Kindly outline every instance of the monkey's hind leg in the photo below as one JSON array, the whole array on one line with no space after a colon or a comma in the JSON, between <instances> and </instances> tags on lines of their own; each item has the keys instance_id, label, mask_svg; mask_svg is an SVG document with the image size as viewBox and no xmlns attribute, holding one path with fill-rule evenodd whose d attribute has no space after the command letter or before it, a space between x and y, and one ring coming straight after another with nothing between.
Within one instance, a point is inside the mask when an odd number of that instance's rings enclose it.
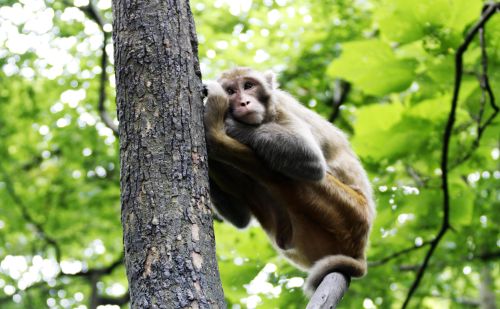
<instances>
[{"instance_id":1,"label":"monkey's hind leg","mask_svg":"<svg viewBox=\"0 0 500 309\"><path fill-rule=\"evenodd\" d=\"M223 191L213 179L209 178L210 195L212 203L217 212L226 220L238 228L245 228L249 223L251 219L251 214L249 209L245 206L244 202L233 196Z\"/></svg>"},{"instance_id":2,"label":"monkey's hind leg","mask_svg":"<svg viewBox=\"0 0 500 309\"><path fill-rule=\"evenodd\" d=\"M351 277L361 277L365 275L367 271L367 264L365 259L355 259L351 257L343 255L334 255L332 256L327 256L317 261L309 271L309 275L304 286L304 290L307 295L311 296L315 291L325 276L332 272L338 272Z\"/></svg>"}]
</instances>

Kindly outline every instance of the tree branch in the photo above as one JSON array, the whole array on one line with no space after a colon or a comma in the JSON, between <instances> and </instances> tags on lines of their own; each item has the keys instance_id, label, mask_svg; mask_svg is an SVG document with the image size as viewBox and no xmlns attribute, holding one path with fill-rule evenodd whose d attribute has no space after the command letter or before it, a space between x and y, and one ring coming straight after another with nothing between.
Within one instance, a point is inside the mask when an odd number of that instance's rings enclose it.
<instances>
[{"instance_id":1,"label":"tree branch","mask_svg":"<svg viewBox=\"0 0 500 309\"><path fill-rule=\"evenodd\" d=\"M112 263L108 266L103 268L99 268L91 269L74 274L69 275L63 274L61 275L76 277L81 277L85 279L91 284L90 307L92 309L96 309L100 305L112 304L119 305L123 305L127 303L130 299L128 290L123 296L117 297L112 297L100 295L97 285L100 280L103 276L111 274L117 267L123 264L124 254L123 251L119 258Z\"/></svg>"},{"instance_id":2,"label":"tree branch","mask_svg":"<svg viewBox=\"0 0 500 309\"><path fill-rule=\"evenodd\" d=\"M25 293L29 290L37 288L41 288L47 286L47 282L43 281L42 281L35 283L23 290ZM9 296L4 296L0 298L0 305L8 303L13 301L13 295L7 295Z\"/></svg>"},{"instance_id":3,"label":"tree branch","mask_svg":"<svg viewBox=\"0 0 500 309\"><path fill-rule=\"evenodd\" d=\"M97 308L99 305L112 304L121 305L126 304L129 300L129 295L128 291L124 295L117 298L106 296L100 295L97 286L97 284L100 280L102 276L108 275L112 273L117 267L123 264L123 260L124 254L122 253L118 259L108 266L103 268L99 268L91 269L73 274L61 274L61 276L80 277L86 280L91 286L91 292L89 300L90 308L93 309Z\"/></svg>"},{"instance_id":4,"label":"tree branch","mask_svg":"<svg viewBox=\"0 0 500 309\"><path fill-rule=\"evenodd\" d=\"M99 96L98 103L98 108L100 116L103 122L107 127L111 129L116 137L120 137L119 136L118 126L114 123L109 115L106 110L104 104L106 97L105 87L107 80L107 74L106 70L108 58L106 50L106 47L109 36L106 32L103 31L104 38L103 41L101 60L101 69L102 67L100 78Z\"/></svg>"},{"instance_id":5,"label":"tree branch","mask_svg":"<svg viewBox=\"0 0 500 309\"><path fill-rule=\"evenodd\" d=\"M106 94L107 74L106 69L108 62L108 56L106 51L106 47L110 36L109 33L104 30L104 24L105 22L98 10L93 4L92 0L90 0L88 6L77 7L90 19L96 23L99 27L103 35L103 41L101 51L101 59L100 63L101 67L98 102L98 110L102 121L108 128L112 130L115 137L119 138L119 133L118 126L114 123L112 119L106 110L104 104L106 100ZM64 1L66 5L71 6L71 5L68 1Z\"/></svg>"},{"instance_id":6,"label":"tree branch","mask_svg":"<svg viewBox=\"0 0 500 309\"><path fill-rule=\"evenodd\" d=\"M478 261L485 262L494 261L500 258L500 251L494 251L490 252L485 252L475 255L470 256L470 255L462 257L457 261L463 263L465 262ZM423 264L404 264L398 266L398 271L418 271ZM442 268L450 265L445 261L441 261L430 264L429 265L436 269ZM457 267L462 267L460 266L454 265Z\"/></svg>"},{"instance_id":7,"label":"tree branch","mask_svg":"<svg viewBox=\"0 0 500 309\"><path fill-rule=\"evenodd\" d=\"M443 145L441 162L443 201L443 218L441 227L436 236L431 242L430 247L412 285L402 306L403 309L407 307L412 297L419 286L431 258L440 241L450 227L449 215L450 209L450 198L448 180L449 165L448 167L449 146L453 128L460 89L463 69L463 56L474 37L478 32L500 7L500 3L488 4L480 19L468 32L463 43L458 47L455 57L455 81L450 113L448 119L445 129L443 139Z\"/></svg>"},{"instance_id":8,"label":"tree branch","mask_svg":"<svg viewBox=\"0 0 500 309\"><path fill-rule=\"evenodd\" d=\"M347 290L349 286L350 282L350 277L338 272L332 272L323 278L322 282L318 287L307 305L306 309L335 309L342 298L344 294Z\"/></svg>"},{"instance_id":9,"label":"tree branch","mask_svg":"<svg viewBox=\"0 0 500 309\"><path fill-rule=\"evenodd\" d=\"M347 97L349 93L351 88L351 84L348 82L338 79L335 80L334 88L333 105L333 109L331 114L329 118L329 121L333 123L338 117L340 114L340 109L343 103L345 103Z\"/></svg>"},{"instance_id":10,"label":"tree branch","mask_svg":"<svg viewBox=\"0 0 500 309\"><path fill-rule=\"evenodd\" d=\"M111 274L118 266L122 265L124 253L122 253L120 257L107 267L91 269L73 274L67 274L60 272L57 275L54 279L60 279L61 277L80 278L85 279L91 286L91 293L89 301L91 309L95 309L98 305L117 305L121 306L126 304L130 299L128 289L126 293L121 296L115 297L100 295L97 288L97 284L103 276ZM23 290L24 293L34 289L46 287L48 283L44 281L40 281L29 286ZM6 303L12 301L12 296L8 296L0 298L0 304Z\"/></svg>"},{"instance_id":11,"label":"tree branch","mask_svg":"<svg viewBox=\"0 0 500 309\"><path fill-rule=\"evenodd\" d=\"M100 296L97 300L97 305L115 305L122 306L126 304L130 301L130 294L128 289L127 292L121 296L119 297Z\"/></svg>"},{"instance_id":12,"label":"tree branch","mask_svg":"<svg viewBox=\"0 0 500 309\"><path fill-rule=\"evenodd\" d=\"M487 261L491 260L500 259L500 251L494 251L490 252L484 252L474 258L477 258L483 261Z\"/></svg>"},{"instance_id":13,"label":"tree branch","mask_svg":"<svg viewBox=\"0 0 500 309\"><path fill-rule=\"evenodd\" d=\"M61 262L61 250L59 245L55 238L48 235L44 228L42 224L35 220L28 210L28 207L17 193L9 175L7 173L0 163L0 171L2 174L5 185L6 190L12 200L18 207L20 209L22 218L28 223L32 225L35 229L37 235L49 245L54 248L57 262Z\"/></svg>"},{"instance_id":14,"label":"tree branch","mask_svg":"<svg viewBox=\"0 0 500 309\"><path fill-rule=\"evenodd\" d=\"M488 58L486 50L484 35L485 35L485 31L484 27L479 27L479 35L481 51L481 73L478 77L482 93L479 112L476 120L477 128L476 138L473 142L469 150L460 158L457 161L450 165L450 169L454 168L469 159L477 148L480 146L480 140L485 130L492 122L499 112L499 108L495 101L495 97L489 81L488 70ZM484 123L482 123L486 102L486 97L488 95L490 104L494 112L488 117Z\"/></svg>"},{"instance_id":15,"label":"tree branch","mask_svg":"<svg viewBox=\"0 0 500 309\"><path fill-rule=\"evenodd\" d=\"M401 256L425 247L431 244L433 242L431 241L426 241L419 245L415 245L408 248L397 251L379 260L368 262L368 266L370 267L374 267L386 264L388 262Z\"/></svg>"},{"instance_id":16,"label":"tree branch","mask_svg":"<svg viewBox=\"0 0 500 309\"><path fill-rule=\"evenodd\" d=\"M106 69L108 60L108 56L106 50L107 42L108 44L109 35L104 29L104 21L95 7L90 0L89 3L85 10L90 18L99 25L100 28L103 35L103 39L101 61L101 70L99 92L98 109L101 119L105 125L113 131L114 134L118 139L119 135L118 126L114 124L111 118L107 112L105 108L104 103L106 99L106 93L105 88L107 81L107 74Z\"/></svg>"},{"instance_id":17,"label":"tree branch","mask_svg":"<svg viewBox=\"0 0 500 309\"><path fill-rule=\"evenodd\" d=\"M405 164L405 170L408 175L414 180L416 186L418 187L425 188L429 187L428 184L430 177L423 177L420 172L419 172L413 167L408 164Z\"/></svg>"},{"instance_id":18,"label":"tree branch","mask_svg":"<svg viewBox=\"0 0 500 309\"><path fill-rule=\"evenodd\" d=\"M79 272L71 275L72 276L88 277L95 276L102 276L111 274L117 267L123 264L124 253L122 251L122 253L118 259L108 266L103 268L97 268Z\"/></svg>"}]
</instances>

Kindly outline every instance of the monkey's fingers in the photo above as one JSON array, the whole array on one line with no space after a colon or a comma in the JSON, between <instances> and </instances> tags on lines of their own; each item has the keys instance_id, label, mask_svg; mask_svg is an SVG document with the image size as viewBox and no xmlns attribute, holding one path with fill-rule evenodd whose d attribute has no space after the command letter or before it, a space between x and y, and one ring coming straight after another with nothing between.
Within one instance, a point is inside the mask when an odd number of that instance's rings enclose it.
<instances>
[{"instance_id":1,"label":"monkey's fingers","mask_svg":"<svg viewBox=\"0 0 500 309\"><path fill-rule=\"evenodd\" d=\"M206 84L203 84L202 87L201 91L202 99L206 98L208 95L208 88Z\"/></svg>"},{"instance_id":2,"label":"monkey's fingers","mask_svg":"<svg viewBox=\"0 0 500 309\"><path fill-rule=\"evenodd\" d=\"M224 119L227 111L229 107L229 103L228 98L225 92L220 84L214 81L208 81L206 85L208 92L208 97L205 106L205 124L207 128L213 128L218 130L222 130L224 125Z\"/></svg>"},{"instance_id":3,"label":"monkey's fingers","mask_svg":"<svg viewBox=\"0 0 500 309\"><path fill-rule=\"evenodd\" d=\"M227 95L226 93L220 84L216 81L211 80L206 82L205 82L204 86L207 88L208 96L218 96L227 97Z\"/></svg>"}]
</instances>

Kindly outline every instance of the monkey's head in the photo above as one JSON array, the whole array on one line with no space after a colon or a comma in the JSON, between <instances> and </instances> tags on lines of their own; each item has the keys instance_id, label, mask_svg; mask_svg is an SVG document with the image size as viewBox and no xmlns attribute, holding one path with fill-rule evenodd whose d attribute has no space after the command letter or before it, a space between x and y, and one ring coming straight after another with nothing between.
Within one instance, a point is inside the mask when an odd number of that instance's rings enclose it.
<instances>
[{"instance_id":1,"label":"monkey's head","mask_svg":"<svg viewBox=\"0 0 500 309\"><path fill-rule=\"evenodd\" d=\"M246 124L258 125L273 118L275 113L275 108L272 98L273 92L276 88L275 76L273 72L260 73L249 68L239 67L222 73L218 80L227 94L229 99L230 108L230 112L235 119Z\"/></svg>"}]
</instances>

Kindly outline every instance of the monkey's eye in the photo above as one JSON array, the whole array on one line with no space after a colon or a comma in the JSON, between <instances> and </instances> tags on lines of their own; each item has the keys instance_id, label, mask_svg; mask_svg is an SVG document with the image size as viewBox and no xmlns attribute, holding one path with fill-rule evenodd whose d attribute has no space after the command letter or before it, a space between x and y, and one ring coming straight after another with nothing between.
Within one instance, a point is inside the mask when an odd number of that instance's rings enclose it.
<instances>
[{"instance_id":1,"label":"monkey's eye","mask_svg":"<svg viewBox=\"0 0 500 309\"><path fill-rule=\"evenodd\" d=\"M235 93L234 89L230 88L227 88L226 91L227 94L231 95Z\"/></svg>"},{"instance_id":2,"label":"monkey's eye","mask_svg":"<svg viewBox=\"0 0 500 309\"><path fill-rule=\"evenodd\" d=\"M245 82L244 87L245 91L246 90L250 89L254 87L254 83L250 82Z\"/></svg>"}]
</instances>

